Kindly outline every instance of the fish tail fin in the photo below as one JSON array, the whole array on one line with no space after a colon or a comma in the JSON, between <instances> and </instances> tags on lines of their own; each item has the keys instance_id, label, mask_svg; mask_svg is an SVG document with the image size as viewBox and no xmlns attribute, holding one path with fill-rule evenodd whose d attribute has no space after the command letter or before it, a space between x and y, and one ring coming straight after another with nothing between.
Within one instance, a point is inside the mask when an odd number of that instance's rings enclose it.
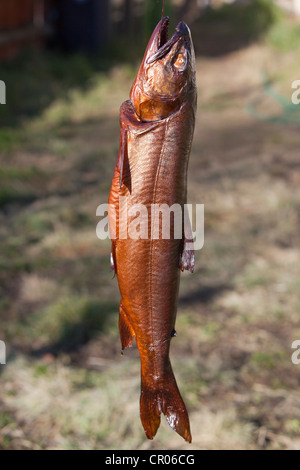
<instances>
[{"instance_id":1,"label":"fish tail fin","mask_svg":"<svg viewBox=\"0 0 300 470\"><path fill-rule=\"evenodd\" d=\"M151 386L142 383L140 405L140 413L141 419L146 435L149 439L153 439L160 425L160 416L162 412L164 414L170 427L173 429L188 442L191 443L192 439L190 428L188 413L177 386L175 378L171 366L169 371L163 382L157 382L157 389L153 383Z\"/></svg>"},{"instance_id":2,"label":"fish tail fin","mask_svg":"<svg viewBox=\"0 0 300 470\"><path fill-rule=\"evenodd\" d=\"M148 439L153 439L160 425L161 417L160 419L161 411L159 395L159 392L156 391L142 385L141 389L140 406L140 415L142 424L145 432Z\"/></svg>"}]
</instances>

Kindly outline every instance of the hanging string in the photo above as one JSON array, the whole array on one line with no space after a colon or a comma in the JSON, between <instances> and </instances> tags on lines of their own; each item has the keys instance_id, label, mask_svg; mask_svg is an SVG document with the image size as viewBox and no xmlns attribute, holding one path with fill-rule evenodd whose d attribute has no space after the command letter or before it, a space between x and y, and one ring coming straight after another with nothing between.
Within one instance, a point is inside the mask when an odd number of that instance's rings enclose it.
<instances>
[{"instance_id":1,"label":"hanging string","mask_svg":"<svg viewBox=\"0 0 300 470\"><path fill-rule=\"evenodd\" d=\"M160 32L160 38L161 36L163 22L162 19L163 21L164 12L165 4L165 0L163 0L162 5L161 21Z\"/></svg>"},{"instance_id":2,"label":"hanging string","mask_svg":"<svg viewBox=\"0 0 300 470\"><path fill-rule=\"evenodd\" d=\"M162 6L161 21L162 21L164 15L165 1L166 0L163 0Z\"/></svg>"}]
</instances>

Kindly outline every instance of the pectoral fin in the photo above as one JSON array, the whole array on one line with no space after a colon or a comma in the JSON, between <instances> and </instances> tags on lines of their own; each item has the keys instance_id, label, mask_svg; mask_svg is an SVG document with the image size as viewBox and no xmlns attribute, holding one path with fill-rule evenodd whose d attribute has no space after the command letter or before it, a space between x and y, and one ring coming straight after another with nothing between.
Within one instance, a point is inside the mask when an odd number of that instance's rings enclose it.
<instances>
[{"instance_id":1,"label":"pectoral fin","mask_svg":"<svg viewBox=\"0 0 300 470\"><path fill-rule=\"evenodd\" d=\"M111 252L110 257L110 264L111 270L112 272L115 268L115 265L113 257L113 255Z\"/></svg>"},{"instance_id":2,"label":"pectoral fin","mask_svg":"<svg viewBox=\"0 0 300 470\"><path fill-rule=\"evenodd\" d=\"M179 268L180 266L181 271L187 270L193 273L194 271L195 264L195 260L194 249L187 248L187 245L192 246L194 241L190 240L186 240L185 238L182 253L180 259L180 263Z\"/></svg>"},{"instance_id":3,"label":"pectoral fin","mask_svg":"<svg viewBox=\"0 0 300 470\"><path fill-rule=\"evenodd\" d=\"M117 166L120 173L119 184L121 189L123 179L123 175L125 159L127 154L127 130L124 128L121 129L120 140L120 145L117 163Z\"/></svg>"},{"instance_id":4,"label":"pectoral fin","mask_svg":"<svg viewBox=\"0 0 300 470\"><path fill-rule=\"evenodd\" d=\"M194 246L192 230L189 218L186 213L185 220L184 235L182 248L179 265L181 271L187 270L193 273L194 271L195 263Z\"/></svg>"},{"instance_id":5,"label":"pectoral fin","mask_svg":"<svg viewBox=\"0 0 300 470\"><path fill-rule=\"evenodd\" d=\"M111 271L114 271L116 275L117 274L117 270L116 255L116 242L114 241L112 241L111 250L110 259L110 263Z\"/></svg>"}]
</instances>

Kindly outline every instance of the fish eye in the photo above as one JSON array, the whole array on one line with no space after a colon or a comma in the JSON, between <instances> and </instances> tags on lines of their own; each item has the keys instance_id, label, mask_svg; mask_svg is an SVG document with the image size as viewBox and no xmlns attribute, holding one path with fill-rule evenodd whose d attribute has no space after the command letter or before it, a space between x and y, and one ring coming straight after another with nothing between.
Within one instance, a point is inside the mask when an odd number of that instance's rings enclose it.
<instances>
[{"instance_id":1,"label":"fish eye","mask_svg":"<svg viewBox=\"0 0 300 470\"><path fill-rule=\"evenodd\" d=\"M186 61L184 56L182 55L184 54L179 53L177 57L175 63L174 61L174 66L179 69L183 69L185 65Z\"/></svg>"}]
</instances>

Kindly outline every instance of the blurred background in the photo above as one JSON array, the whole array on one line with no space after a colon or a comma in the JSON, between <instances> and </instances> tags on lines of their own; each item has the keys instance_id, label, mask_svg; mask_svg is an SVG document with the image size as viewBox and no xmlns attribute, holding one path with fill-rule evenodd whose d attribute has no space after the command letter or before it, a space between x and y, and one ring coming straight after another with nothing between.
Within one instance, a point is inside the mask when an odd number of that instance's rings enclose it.
<instances>
[{"instance_id":1,"label":"blurred background","mask_svg":"<svg viewBox=\"0 0 300 470\"><path fill-rule=\"evenodd\" d=\"M139 417L140 374L137 347L129 348L121 358L118 325L119 292L109 266L110 242L96 239L96 206L107 201L119 144L119 106L127 98L147 41L162 12L160 0L0 0L0 79L6 83L6 104L0 107L0 337L7 345L7 365L0 365L0 449L300 449L300 365L292 364L292 341L300 339L299 300L300 169L299 148L300 106L291 103L292 82L300 79L300 1L243 0L237 1L182 0L166 1L166 12L171 18L171 30L181 18L191 26L197 58L198 113L189 170L189 203L205 203L205 245L196 255L196 273L182 275L176 331L179 335L172 340L171 357L178 384L190 413L193 441L189 446L163 422L154 441L146 440Z\"/></svg>"}]
</instances>

